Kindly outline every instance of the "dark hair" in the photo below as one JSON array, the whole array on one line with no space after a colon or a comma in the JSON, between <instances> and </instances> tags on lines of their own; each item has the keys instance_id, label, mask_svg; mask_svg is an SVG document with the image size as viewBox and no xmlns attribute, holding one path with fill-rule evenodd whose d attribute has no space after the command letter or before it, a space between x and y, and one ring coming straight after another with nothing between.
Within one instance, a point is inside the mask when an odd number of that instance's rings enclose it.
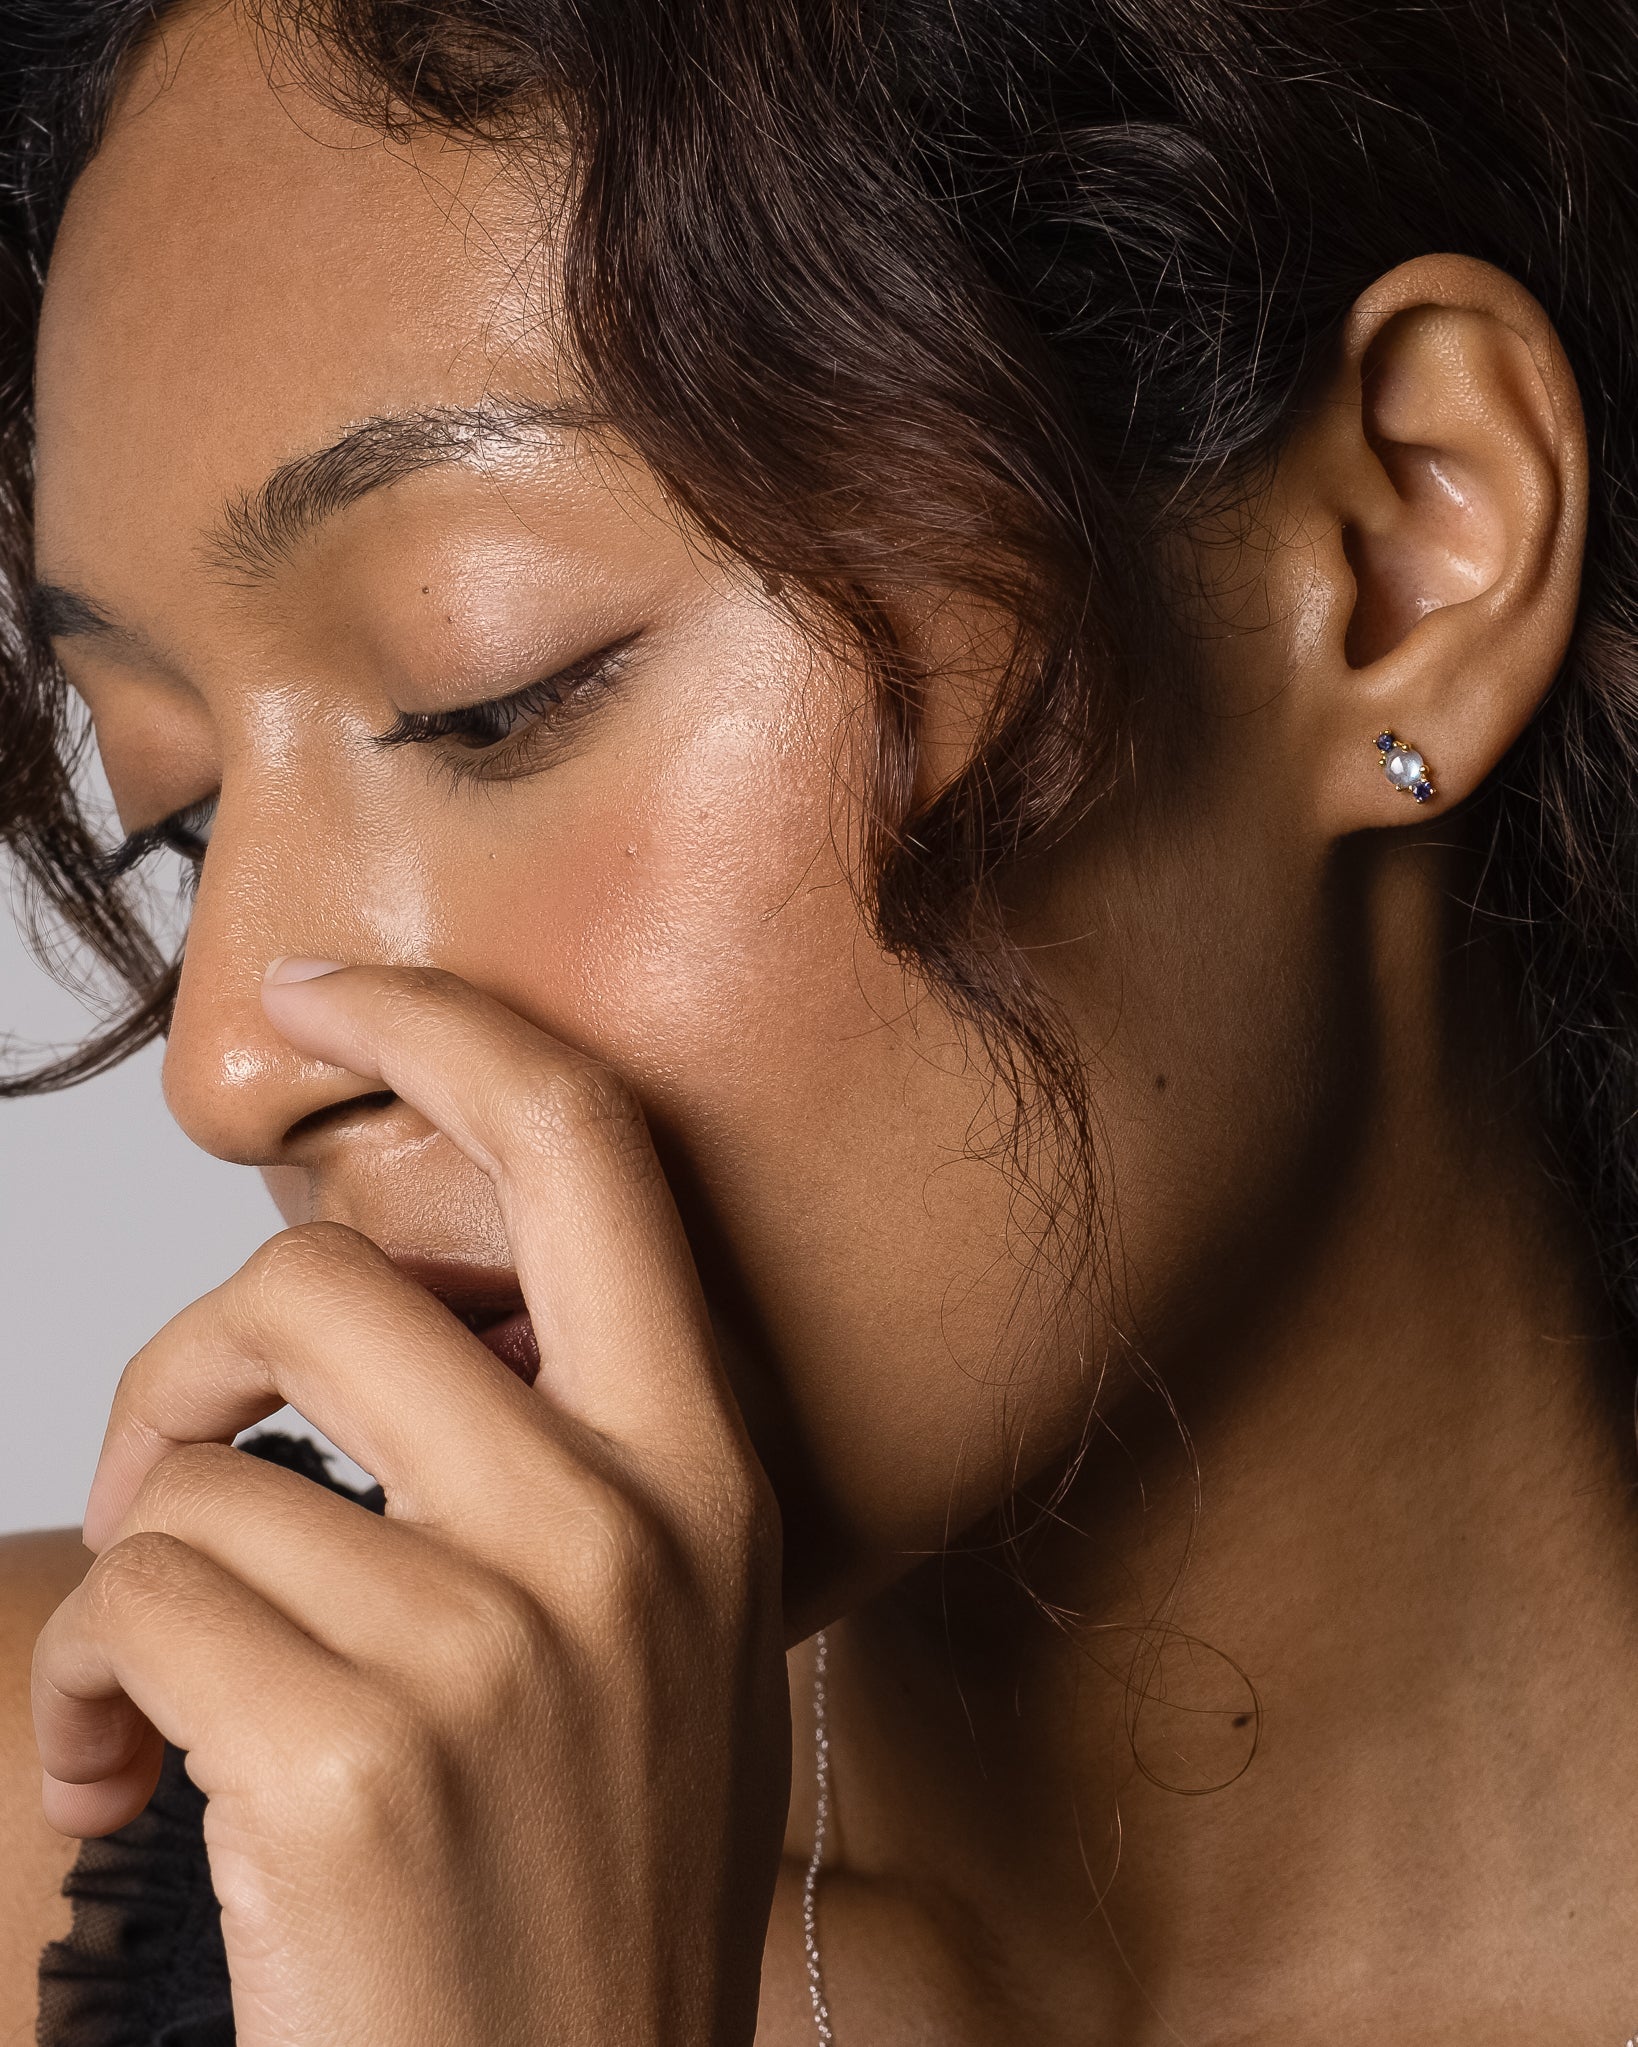
<instances>
[{"instance_id":1,"label":"dark hair","mask_svg":"<svg viewBox=\"0 0 1638 2047\"><path fill-rule=\"evenodd\" d=\"M1009 865L1078 819L1112 772L1134 650L1155 630L1153 551L1171 523L1237 486L1279 442L1358 293L1405 258L1457 250L1510 270L1546 305L1579 378L1595 456L1592 517L1579 629L1549 704L1474 805L1490 844L1478 901L1512 940L1551 1131L1601 1233L1617 1298L1638 1303L1638 21L1605 0L766 0L262 0L263 25L324 58L326 87L384 125L426 119L518 149L550 141L574 167L562 224L570 338L591 396L701 527L862 646L876 679L877 735L861 888L879 932L978 1034L1018 1096L1085 1138L1081 1065L1007 936L998 898ZM108 1035L28 1085L57 1084L95 1070L163 1027L173 981L104 867L69 786L70 737L60 680L28 631L29 357L41 282L68 187L96 145L120 62L167 11L149 0L0 0L13 71L0 180L0 549L5 830L43 898L118 976L133 1002ZM931 581L973 594L1016 622L1016 653L970 767L919 811L912 807L919 679L893 627L896 592Z\"/></svg>"}]
</instances>

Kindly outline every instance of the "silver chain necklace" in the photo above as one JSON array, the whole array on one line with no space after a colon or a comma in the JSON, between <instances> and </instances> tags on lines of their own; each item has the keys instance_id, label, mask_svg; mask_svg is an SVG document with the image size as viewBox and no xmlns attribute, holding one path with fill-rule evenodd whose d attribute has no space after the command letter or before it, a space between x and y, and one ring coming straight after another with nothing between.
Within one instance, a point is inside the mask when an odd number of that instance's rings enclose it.
<instances>
[{"instance_id":1,"label":"silver chain necklace","mask_svg":"<svg viewBox=\"0 0 1638 2047\"><path fill-rule=\"evenodd\" d=\"M831 1773L827 1707L828 1642L824 1630L816 1634L812 1703L814 1730L815 1813L811 1853L804 1878L802 1912L808 1989L816 2034L823 2047L833 2047L834 2040L825 1994L817 1921L817 1890L829 1826Z\"/></svg>"}]
</instances>

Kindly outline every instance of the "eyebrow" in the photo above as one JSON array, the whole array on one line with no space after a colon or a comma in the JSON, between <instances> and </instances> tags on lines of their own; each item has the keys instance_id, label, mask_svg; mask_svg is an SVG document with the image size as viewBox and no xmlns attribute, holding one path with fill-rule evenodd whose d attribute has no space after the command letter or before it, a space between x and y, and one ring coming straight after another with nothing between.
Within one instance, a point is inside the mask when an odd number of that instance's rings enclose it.
<instances>
[{"instance_id":1,"label":"eyebrow","mask_svg":"<svg viewBox=\"0 0 1638 2047\"><path fill-rule=\"evenodd\" d=\"M495 401L471 407L435 407L367 418L325 447L281 464L258 488L231 498L203 547L207 564L233 581L253 586L269 579L301 540L330 518L365 497L423 471L450 464L483 465L552 434L588 426L590 416L534 401ZM64 586L40 581L30 589L28 623L39 642L72 637L97 637L152 654L145 637L106 614L91 598Z\"/></svg>"},{"instance_id":2,"label":"eyebrow","mask_svg":"<svg viewBox=\"0 0 1638 2047\"><path fill-rule=\"evenodd\" d=\"M254 584L266 581L289 556L296 544L328 519L371 494L431 468L458 463L478 467L556 432L587 424L585 417L535 401L506 401L467 407L435 407L365 419L324 448L283 463L258 488L230 500L204 551L209 564L235 581Z\"/></svg>"},{"instance_id":3,"label":"eyebrow","mask_svg":"<svg viewBox=\"0 0 1638 2047\"><path fill-rule=\"evenodd\" d=\"M28 625L37 641L44 642L63 637L90 636L130 640L133 636L81 593L56 584L36 583L30 587L27 602Z\"/></svg>"}]
</instances>

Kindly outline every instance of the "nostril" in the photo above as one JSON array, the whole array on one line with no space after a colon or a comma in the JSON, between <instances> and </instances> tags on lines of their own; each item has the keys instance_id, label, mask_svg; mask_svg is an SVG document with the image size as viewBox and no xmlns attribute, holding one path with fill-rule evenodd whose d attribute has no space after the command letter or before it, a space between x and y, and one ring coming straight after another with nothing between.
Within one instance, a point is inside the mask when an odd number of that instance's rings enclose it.
<instances>
[{"instance_id":1,"label":"nostril","mask_svg":"<svg viewBox=\"0 0 1638 2047\"><path fill-rule=\"evenodd\" d=\"M314 1110L290 1125L286 1133L286 1143L318 1133L340 1122L391 1109L400 1100L391 1090L380 1090L351 1096Z\"/></svg>"}]
</instances>

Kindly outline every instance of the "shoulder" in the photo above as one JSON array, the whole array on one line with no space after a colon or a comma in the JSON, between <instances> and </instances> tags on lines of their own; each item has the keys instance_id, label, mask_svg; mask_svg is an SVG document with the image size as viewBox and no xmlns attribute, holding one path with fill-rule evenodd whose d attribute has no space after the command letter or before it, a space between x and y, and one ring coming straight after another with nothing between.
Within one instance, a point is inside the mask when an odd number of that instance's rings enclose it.
<instances>
[{"instance_id":1,"label":"shoulder","mask_svg":"<svg viewBox=\"0 0 1638 2047\"><path fill-rule=\"evenodd\" d=\"M55 1607L75 1587L91 1560L74 1529L0 1538L0 1864L6 1871L7 1908L0 1916L0 2047L34 2039L37 1968L41 1947L68 1930L68 1908L60 1889L78 1846L47 1827L40 1810L38 1764L33 1742L29 1697L30 1668L35 1637Z\"/></svg>"}]
</instances>

